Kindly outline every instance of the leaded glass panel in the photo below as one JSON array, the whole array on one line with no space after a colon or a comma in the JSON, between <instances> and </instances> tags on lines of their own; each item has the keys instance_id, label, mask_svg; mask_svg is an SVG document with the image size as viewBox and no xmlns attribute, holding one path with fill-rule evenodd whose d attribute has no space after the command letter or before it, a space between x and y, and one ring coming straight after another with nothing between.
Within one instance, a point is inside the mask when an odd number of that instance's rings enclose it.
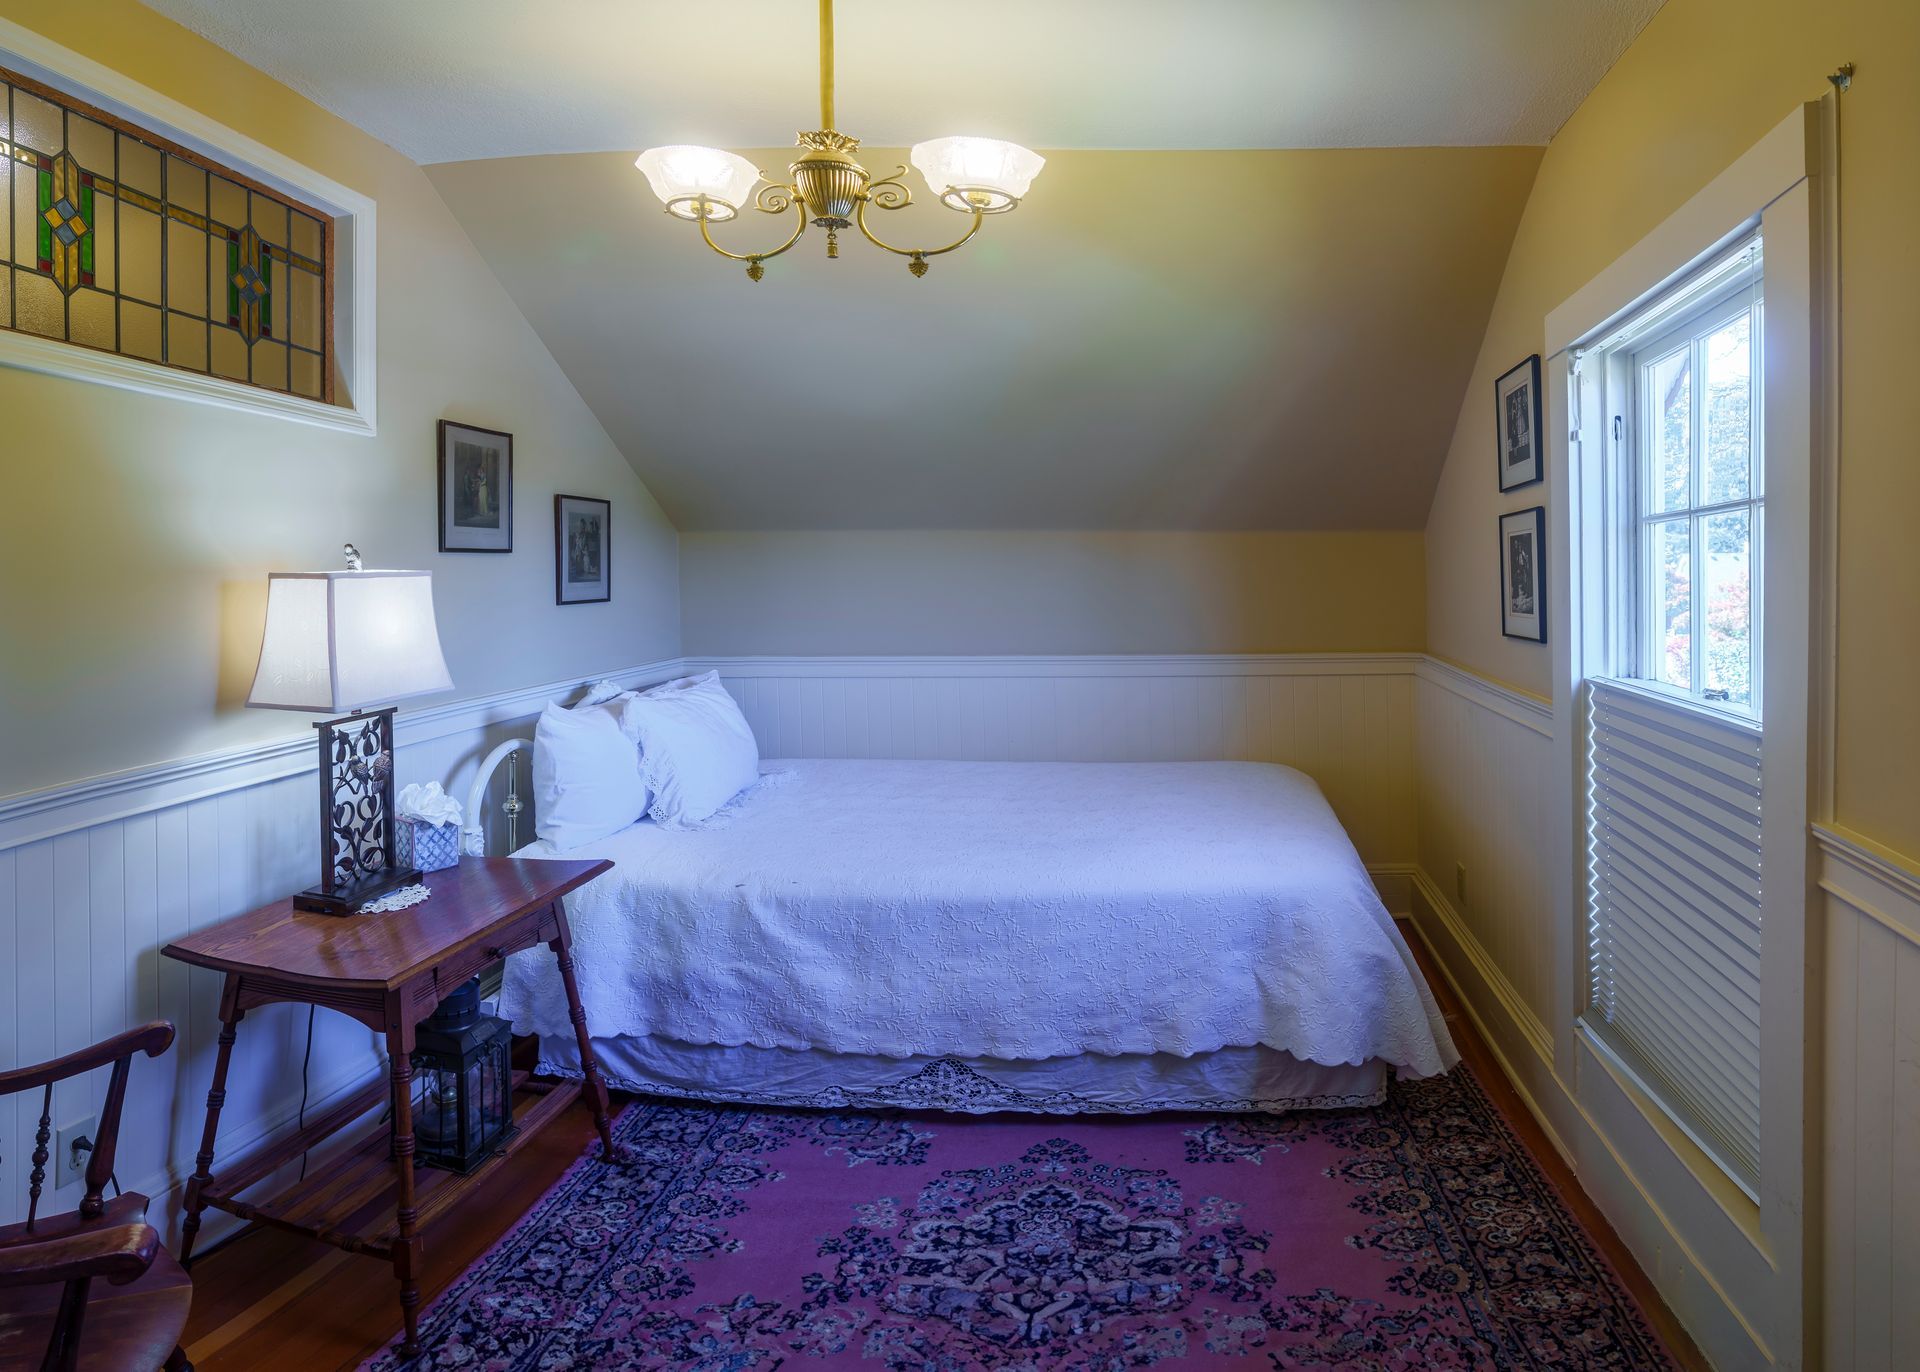
<instances>
[{"instance_id":1,"label":"leaded glass panel","mask_svg":"<svg viewBox=\"0 0 1920 1372\"><path fill-rule=\"evenodd\" d=\"M0 326L330 402L331 222L326 216L35 81L0 69L0 306Z\"/></svg>"}]
</instances>

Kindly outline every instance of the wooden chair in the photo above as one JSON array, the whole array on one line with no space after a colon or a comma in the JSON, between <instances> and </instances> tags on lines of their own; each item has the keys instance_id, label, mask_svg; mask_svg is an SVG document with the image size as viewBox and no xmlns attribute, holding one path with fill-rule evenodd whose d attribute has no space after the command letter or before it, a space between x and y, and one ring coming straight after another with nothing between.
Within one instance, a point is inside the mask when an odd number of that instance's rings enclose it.
<instances>
[{"instance_id":1,"label":"wooden chair","mask_svg":"<svg viewBox=\"0 0 1920 1372\"><path fill-rule=\"evenodd\" d=\"M191 1279L161 1244L157 1231L145 1222L148 1197L128 1192L106 1201L102 1193L112 1175L125 1091L133 1054L160 1055L171 1045L175 1032L172 1023L153 1022L49 1063L0 1072L0 1098L39 1087L43 1093L29 1184L29 1209L25 1222L0 1227L0 1372L156 1372L192 1372L179 1345L191 1303ZM112 1072L85 1176L85 1193L76 1213L42 1217L38 1210L48 1153L53 1084L111 1063Z\"/></svg>"}]
</instances>

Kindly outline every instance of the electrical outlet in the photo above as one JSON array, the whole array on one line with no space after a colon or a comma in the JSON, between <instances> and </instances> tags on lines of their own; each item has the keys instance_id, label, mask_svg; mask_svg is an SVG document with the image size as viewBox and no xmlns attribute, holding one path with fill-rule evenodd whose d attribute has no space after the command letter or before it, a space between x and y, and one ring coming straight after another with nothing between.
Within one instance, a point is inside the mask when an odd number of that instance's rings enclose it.
<instances>
[{"instance_id":1,"label":"electrical outlet","mask_svg":"<svg viewBox=\"0 0 1920 1372\"><path fill-rule=\"evenodd\" d=\"M1467 870L1464 863L1457 863L1456 868L1454 893L1457 902L1464 905L1467 893Z\"/></svg>"},{"instance_id":2,"label":"electrical outlet","mask_svg":"<svg viewBox=\"0 0 1920 1372\"><path fill-rule=\"evenodd\" d=\"M83 1178L91 1154L86 1152L75 1153L72 1144L82 1138L93 1140L98 1134L96 1117L86 1117L57 1130L55 1157L55 1185L58 1189Z\"/></svg>"}]
</instances>

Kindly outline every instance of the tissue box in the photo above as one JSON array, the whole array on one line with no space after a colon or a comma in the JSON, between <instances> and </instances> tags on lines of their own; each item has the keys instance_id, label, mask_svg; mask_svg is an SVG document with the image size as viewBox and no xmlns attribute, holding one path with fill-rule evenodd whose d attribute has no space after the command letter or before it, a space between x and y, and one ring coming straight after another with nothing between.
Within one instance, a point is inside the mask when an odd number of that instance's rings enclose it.
<instances>
[{"instance_id":1,"label":"tissue box","mask_svg":"<svg viewBox=\"0 0 1920 1372\"><path fill-rule=\"evenodd\" d=\"M395 848L397 861L402 868L414 867L424 873L441 870L455 866L459 860L460 826L456 823L435 825L404 817L396 819Z\"/></svg>"}]
</instances>

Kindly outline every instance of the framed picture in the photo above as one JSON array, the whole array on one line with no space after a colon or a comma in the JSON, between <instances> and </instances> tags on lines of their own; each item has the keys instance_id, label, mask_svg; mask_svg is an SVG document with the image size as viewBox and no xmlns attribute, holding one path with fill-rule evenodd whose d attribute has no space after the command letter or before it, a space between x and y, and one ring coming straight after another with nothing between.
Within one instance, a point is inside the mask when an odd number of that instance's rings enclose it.
<instances>
[{"instance_id":1,"label":"framed picture","mask_svg":"<svg viewBox=\"0 0 1920 1372\"><path fill-rule=\"evenodd\" d=\"M512 551L512 435L445 420L438 424L439 546L441 552L487 552L508 553Z\"/></svg>"},{"instance_id":2,"label":"framed picture","mask_svg":"<svg viewBox=\"0 0 1920 1372\"><path fill-rule=\"evenodd\" d=\"M1544 551L1544 507L1538 506L1502 516L1499 521L1500 541L1500 566L1503 630L1506 636L1544 643L1547 639L1547 618Z\"/></svg>"},{"instance_id":3,"label":"framed picture","mask_svg":"<svg viewBox=\"0 0 1920 1372\"><path fill-rule=\"evenodd\" d=\"M610 601L611 580L610 567L611 545L610 501L569 495L555 495L556 603L563 605Z\"/></svg>"},{"instance_id":4,"label":"framed picture","mask_svg":"<svg viewBox=\"0 0 1920 1372\"><path fill-rule=\"evenodd\" d=\"M1536 354L1503 375L1496 383L1499 489L1505 492L1540 481L1544 475L1542 460L1542 414L1540 376L1540 357Z\"/></svg>"}]
</instances>

